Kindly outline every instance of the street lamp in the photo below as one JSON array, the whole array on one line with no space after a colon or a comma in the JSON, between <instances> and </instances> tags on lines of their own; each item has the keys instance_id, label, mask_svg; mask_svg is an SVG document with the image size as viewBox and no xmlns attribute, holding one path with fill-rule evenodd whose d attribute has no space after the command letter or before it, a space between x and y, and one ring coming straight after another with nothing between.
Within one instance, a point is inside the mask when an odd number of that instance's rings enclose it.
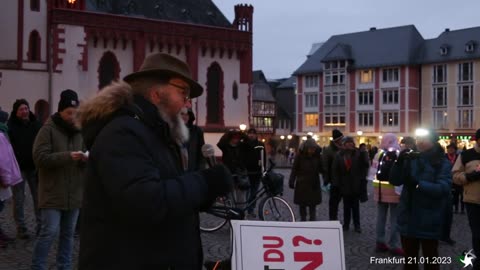
<instances>
[{"instance_id":1,"label":"street lamp","mask_svg":"<svg viewBox=\"0 0 480 270\"><path fill-rule=\"evenodd\" d=\"M312 132L308 132L307 135L312 136L314 134Z\"/></svg>"},{"instance_id":2,"label":"street lamp","mask_svg":"<svg viewBox=\"0 0 480 270\"><path fill-rule=\"evenodd\" d=\"M356 132L358 136L362 136L363 135L363 131L360 130Z\"/></svg>"},{"instance_id":3,"label":"street lamp","mask_svg":"<svg viewBox=\"0 0 480 270\"><path fill-rule=\"evenodd\" d=\"M239 127L242 132L244 132L245 131L247 126L244 124L240 124Z\"/></svg>"},{"instance_id":4,"label":"street lamp","mask_svg":"<svg viewBox=\"0 0 480 270\"><path fill-rule=\"evenodd\" d=\"M287 135L287 139L290 140L292 139L292 135Z\"/></svg>"},{"instance_id":5,"label":"street lamp","mask_svg":"<svg viewBox=\"0 0 480 270\"><path fill-rule=\"evenodd\" d=\"M284 134L283 136L282 134L280 137L281 140L284 140L285 138Z\"/></svg>"}]
</instances>

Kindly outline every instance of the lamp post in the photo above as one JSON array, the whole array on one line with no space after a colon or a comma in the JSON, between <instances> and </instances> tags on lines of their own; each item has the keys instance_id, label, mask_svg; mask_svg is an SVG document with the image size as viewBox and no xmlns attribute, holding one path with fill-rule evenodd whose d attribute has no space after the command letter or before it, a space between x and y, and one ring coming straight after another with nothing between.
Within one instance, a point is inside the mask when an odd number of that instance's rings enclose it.
<instances>
[{"instance_id":1,"label":"lamp post","mask_svg":"<svg viewBox=\"0 0 480 270\"><path fill-rule=\"evenodd\" d=\"M239 127L242 132L244 132L245 131L247 126L244 124L240 124Z\"/></svg>"}]
</instances>

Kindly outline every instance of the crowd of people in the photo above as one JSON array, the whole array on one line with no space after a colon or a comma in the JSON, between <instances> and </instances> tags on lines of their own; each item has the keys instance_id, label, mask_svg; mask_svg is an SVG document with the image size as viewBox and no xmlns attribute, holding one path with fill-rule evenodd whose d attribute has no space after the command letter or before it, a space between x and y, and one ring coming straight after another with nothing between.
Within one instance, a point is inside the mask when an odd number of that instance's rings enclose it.
<instances>
[{"instance_id":1,"label":"crowd of people","mask_svg":"<svg viewBox=\"0 0 480 270\"><path fill-rule=\"evenodd\" d=\"M44 124L37 121L26 99L15 100L10 114L0 110L0 212L4 207L5 201L12 198L16 237L8 236L0 227L0 247L4 248L17 239L35 238L31 264L33 270L47 269L47 259L53 242L59 237L56 264L58 269L73 269L72 255L76 228L80 225L80 240L79 269L202 269L203 254L199 228L199 212L208 209L216 198L233 191L237 203L248 205L248 218L255 218L255 196L260 184L262 173L266 166L265 145L259 140L255 129L226 131L216 145L222 152L222 163L217 163L205 157L202 148L205 142L202 129L194 124L195 117L190 100L201 95L204 89L193 79L186 63L169 55L159 53L148 56L139 70L126 76L122 82L115 82L99 91L94 97L81 103L76 92L68 89L61 92L57 111ZM359 204L368 200L367 185L373 185L376 208L376 251L418 258L420 247L425 257L438 257L438 241L455 244L449 235L454 213L467 213L471 230L473 250L480 255L480 128L476 134L476 147L460 153L454 143L443 149L437 141L439 136L431 129L401 140L393 133L384 134L378 149L369 149L363 144L356 146L354 139L335 129L330 144L322 148L311 136L299 146L298 152L289 151L284 155L292 165L288 186L294 190L294 203L298 205L300 221L317 221L317 207L322 201L322 190L329 193L328 212L329 220L338 220L339 204L343 202L343 230L348 231L352 223L355 233L362 233ZM27 184L31 192L36 224L26 225L24 209ZM406 265L404 269L416 269L417 265ZM427 269L438 269L438 265L427 265ZM479 269L480 260L476 260L474 269Z\"/></svg>"}]
</instances>

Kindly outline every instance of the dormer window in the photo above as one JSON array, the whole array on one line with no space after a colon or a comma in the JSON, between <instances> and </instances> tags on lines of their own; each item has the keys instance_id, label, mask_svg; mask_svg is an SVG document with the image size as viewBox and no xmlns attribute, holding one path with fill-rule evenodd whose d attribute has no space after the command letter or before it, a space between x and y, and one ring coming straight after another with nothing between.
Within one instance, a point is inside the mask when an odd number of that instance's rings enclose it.
<instances>
[{"instance_id":1,"label":"dormer window","mask_svg":"<svg viewBox=\"0 0 480 270\"><path fill-rule=\"evenodd\" d=\"M469 41L465 46L465 52L470 53L474 52L475 48L475 42L471 41Z\"/></svg>"},{"instance_id":2,"label":"dormer window","mask_svg":"<svg viewBox=\"0 0 480 270\"><path fill-rule=\"evenodd\" d=\"M448 48L447 46L443 46L441 47L440 48L440 52L439 50L440 55L444 56L448 54Z\"/></svg>"}]
</instances>

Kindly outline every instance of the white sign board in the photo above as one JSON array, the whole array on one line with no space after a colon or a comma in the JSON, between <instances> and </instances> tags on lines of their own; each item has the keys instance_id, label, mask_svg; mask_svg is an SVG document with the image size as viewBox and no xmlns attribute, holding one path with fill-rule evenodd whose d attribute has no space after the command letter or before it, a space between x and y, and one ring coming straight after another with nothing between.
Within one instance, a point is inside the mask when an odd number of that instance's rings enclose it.
<instances>
[{"instance_id":1,"label":"white sign board","mask_svg":"<svg viewBox=\"0 0 480 270\"><path fill-rule=\"evenodd\" d=\"M231 221L234 235L233 242L232 270L305 270L326 269L345 270L345 265L344 245L343 238L343 232L341 224L337 221L301 222L275 222L237 220Z\"/></svg>"}]
</instances>

